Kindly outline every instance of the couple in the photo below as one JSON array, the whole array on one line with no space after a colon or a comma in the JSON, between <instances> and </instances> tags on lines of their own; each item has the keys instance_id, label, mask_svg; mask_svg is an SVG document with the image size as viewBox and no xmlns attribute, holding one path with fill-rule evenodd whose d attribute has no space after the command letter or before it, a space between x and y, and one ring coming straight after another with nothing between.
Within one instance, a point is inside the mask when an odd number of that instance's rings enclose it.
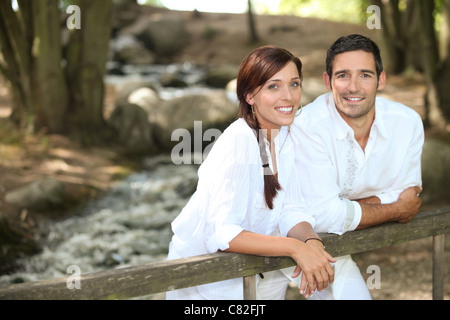
<instances>
[{"instance_id":1,"label":"couple","mask_svg":"<svg viewBox=\"0 0 450 320\"><path fill-rule=\"evenodd\" d=\"M386 80L378 46L371 40L359 34L338 38L328 51L324 76L325 85L331 92L321 96L301 110L302 62L288 51L274 46L264 46L253 51L242 61L237 80L237 93L240 104L239 119L230 125L219 138L198 171L199 181L196 191L186 206L172 224L174 234L169 249L169 260L221 251L268 256L291 256L296 263L296 267L265 273L263 277L257 277L257 299L283 299L290 280L298 283L300 293L310 299L370 299L370 294L358 268L350 256L333 258L327 253L317 232L342 233L390 221L409 222L420 209L421 173L420 159L424 138L422 122L419 115L405 106L375 96L384 87ZM243 299L242 278L167 292L167 299Z\"/></svg>"}]
</instances>

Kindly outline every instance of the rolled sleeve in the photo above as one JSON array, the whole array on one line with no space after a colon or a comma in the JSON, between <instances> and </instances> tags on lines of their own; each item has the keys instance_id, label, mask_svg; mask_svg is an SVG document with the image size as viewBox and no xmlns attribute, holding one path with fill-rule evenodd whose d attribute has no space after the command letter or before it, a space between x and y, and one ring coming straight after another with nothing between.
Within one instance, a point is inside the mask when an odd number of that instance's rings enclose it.
<instances>
[{"instance_id":1,"label":"rolled sleeve","mask_svg":"<svg viewBox=\"0 0 450 320\"><path fill-rule=\"evenodd\" d=\"M244 230L241 226L229 224L224 224L226 225L221 225L221 228L211 235L206 241L206 245L208 252L213 253L219 250L223 251L229 249L229 243L239 234Z\"/></svg>"},{"instance_id":2,"label":"rolled sleeve","mask_svg":"<svg viewBox=\"0 0 450 320\"><path fill-rule=\"evenodd\" d=\"M341 235L348 231L352 231L356 229L360 222L362 213L362 209L358 202L335 196L336 197L329 197L326 201L311 208L311 212L316 224L315 228L316 232L334 233L340 235Z\"/></svg>"},{"instance_id":3,"label":"rolled sleeve","mask_svg":"<svg viewBox=\"0 0 450 320\"><path fill-rule=\"evenodd\" d=\"M342 233L355 230L358 226L361 220L362 214L362 209L359 203L355 201L351 201L347 199L341 199L346 203L347 209L346 218Z\"/></svg>"},{"instance_id":4,"label":"rolled sleeve","mask_svg":"<svg viewBox=\"0 0 450 320\"><path fill-rule=\"evenodd\" d=\"M288 214L289 215L284 215L280 222L280 234L285 237L292 228L299 223L305 222L309 223L314 229L315 223L315 222L314 218L310 215L306 213L299 212L297 211L296 213Z\"/></svg>"},{"instance_id":5,"label":"rolled sleeve","mask_svg":"<svg viewBox=\"0 0 450 320\"><path fill-rule=\"evenodd\" d=\"M375 195L380 199L380 203L382 204L386 204L393 203L397 201L399 196L401 192L399 191L395 192L386 192L379 194Z\"/></svg>"}]
</instances>

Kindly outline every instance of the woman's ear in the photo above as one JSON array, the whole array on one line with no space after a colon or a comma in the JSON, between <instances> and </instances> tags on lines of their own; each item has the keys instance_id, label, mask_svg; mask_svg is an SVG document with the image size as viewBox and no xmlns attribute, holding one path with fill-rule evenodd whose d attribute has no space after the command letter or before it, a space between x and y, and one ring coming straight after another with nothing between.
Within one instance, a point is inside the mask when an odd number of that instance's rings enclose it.
<instances>
[{"instance_id":1,"label":"woman's ear","mask_svg":"<svg viewBox=\"0 0 450 320\"><path fill-rule=\"evenodd\" d=\"M251 94L247 94L245 98L246 102L251 106L254 104L254 100L252 95Z\"/></svg>"}]
</instances>

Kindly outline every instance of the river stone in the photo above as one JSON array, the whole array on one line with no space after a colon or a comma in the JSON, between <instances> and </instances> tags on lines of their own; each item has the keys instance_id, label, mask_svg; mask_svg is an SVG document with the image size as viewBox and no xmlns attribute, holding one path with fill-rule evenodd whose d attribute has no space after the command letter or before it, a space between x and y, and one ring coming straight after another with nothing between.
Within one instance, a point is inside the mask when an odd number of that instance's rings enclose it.
<instances>
[{"instance_id":1,"label":"river stone","mask_svg":"<svg viewBox=\"0 0 450 320\"><path fill-rule=\"evenodd\" d=\"M112 51L113 58L121 63L125 64L140 65L145 65L154 64L156 61L156 57L154 53L149 50L139 41L134 37L130 35L122 35L111 41L111 46L110 50Z\"/></svg>"},{"instance_id":2,"label":"river stone","mask_svg":"<svg viewBox=\"0 0 450 320\"><path fill-rule=\"evenodd\" d=\"M238 73L239 67L232 65L222 65L224 66L213 67L208 70L204 76L204 80L205 84L211 87L220 88L225 88L229 82L236 78Z\"/></svg>"},{"instance_id":3,"label":"river stone","mask_svg":"<svg viewBox=\"0 0 450 320\"><path fill-rule=\"evenodd\" d=\"M423 191L421 194L421 198L424 204L436 204L442 202L449 202L450 178L450 145L442 141L431 139L426 139L423 150L422 157L422 171Z\"/></svg>"},{"instance_id":4,"label":"river stone","mask_svg":"<svg viewBox=\"0 0 450 320\"><path fill-rule=\"evenodd\" d=\"M156 15L139 19L134 23L128 27L121 30L119 35L132 35L142 42L146 47L159 56L159 58L164 59L171 55L178 53L181 50L189 43L189 34L184 21L179 18Z\"/></svg>"},{"instance_id":5,"label":"river stone","mask_svg":"<svg viewBox=\"0 0 450 320\"><path fill-rule=\"evenodd\" d=\"M50 178L45 178L31 183L10 192L5 195L5 200L12 205L22 208L34 210L44 210L62 206L64 197L64 184L60 181Z\"/></svg>"},{"instance_id":6,"label":"river stone","mask_svg":"<svg viewBox=\"0 0 450 320\"><path fill-rule=\"evenodd\" d=\"M205 131L209 129L216 129L221 132L233 121L237 118L238 112L237 106L228 99L224 90L215 90L205 94L194 94L161 102L149 115L149 120L154 128L154 136L155 140L162 150L169 150L179 143L180 139L175 138L172 142L172 135L175 130L188 131L190 135L191 142L194 143L195 137L194 130L202 140L196 143L203 143L204 135Z\"/></svg>"},{"instance_id":7,"label":"river stone","mask_svg":"<svg viewBox=\"0 0 450 320\"><path fill-rule=\"evenodd\" d=\"M118 132L118 140L126 151L130 153L141 154L150 154L158 151L154 142L152 129L147 119L147 112L141 107L135 104L126 102L119 102L116 106L107 122Z\"/></svg>"},{"instance_id":8,"label":"river stone","mask_svg":"<svg viewBox=\"0 0 450 320\"><path fill-rule=\"evenodd\" d=\"M158 93L154 90L150 88L146 87L143 87L138 89L134 91L129 95L127 100L129 103L137 105L142 108L148 113L160 102L160 99Z\"/></svg>"}]
</instances>

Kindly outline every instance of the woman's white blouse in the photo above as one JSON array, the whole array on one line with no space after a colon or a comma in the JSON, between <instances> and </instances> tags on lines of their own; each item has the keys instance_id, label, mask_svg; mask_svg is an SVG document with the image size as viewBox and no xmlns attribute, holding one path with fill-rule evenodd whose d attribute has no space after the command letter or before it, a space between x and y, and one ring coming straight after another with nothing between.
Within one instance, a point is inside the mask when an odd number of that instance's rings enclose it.
<instances>
[{"instance_id":1,"label":"woman's white blouse","mask_svg":"<svg viewBox=\"0 0 450 320\"><path fill-rule=\"evenodd\" d=\"M198 172L199 178L197 189L188 203L172 223L172 229L174 233L170 247L169 258L186 257L215 252L228 249L230 241L244 230L256 233L268 235L274 234L279 228L281 236L286 236L290 229L298 223L306 221L314 227L314 221L307 211L302 198L299 184L296 178L294 160L294 146L287 127L283 127L275 139L275 143L277 158L278 178L282 188L274 200L274 210L268 209L265 204L263 170L257 141L254 132L243 119L238 119L229 126L217 140L206 159L200 167ZM270 155L268 144L266 140L267 155ZM242 281L236 283L242 290ZM273 169L271 160L269 166ZM228 298L240 298L234 296Z\"/></svg>"}]
</instances>

